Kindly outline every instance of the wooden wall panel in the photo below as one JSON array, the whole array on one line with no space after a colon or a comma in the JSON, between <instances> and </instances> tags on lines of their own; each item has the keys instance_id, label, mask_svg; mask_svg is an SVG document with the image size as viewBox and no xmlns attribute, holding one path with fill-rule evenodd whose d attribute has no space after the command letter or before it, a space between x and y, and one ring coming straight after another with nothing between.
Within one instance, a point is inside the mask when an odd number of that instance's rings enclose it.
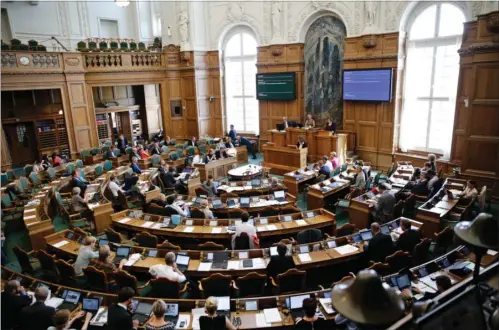
<instances>
[{"instance_id":1,"label":"wooden wall panel","mask_svg":"<svg viewBox=\"0 0 499 330\"><path fill-rule=\"evenodd\" d=\"M304 76L304 44L290 44L286 45L274 45L259 47L257 57L257 73L278 72L295 72L296 76L296 99L289 101L259 101L260 131L260 139L264 142L268 140L268 131L275 128L277 123L282 123L282 117L286 116L290 120L302 122L304 118L304 86L303 82Z\"/></svg>"},{"instance_id":2,"label":"wooden wall panel","mask_svg":"<svg viewBox=\"0 0 499 330\"><path fill-rule=\"evenodd\" d=\"M463 42L459 51L460 57L460 69L451 155L452 161L461 166L461 176L476 180L479 184L495 185L494 195L499 196L499 133L499 32L496 27L499 20L499 12L493 12L486 15L479 16L477 21L468 22L464 24Z\"/></svg>"},{"instance_id":3,"label":"wooden wall panel","mask_svg":"<svg viewBox=\"0 0 499 330\"><path fill-rule=\"evenodd\" d=\"M362 102L344 101L343 126L345 130L355 131L357 138L357 153L361 159L371 162L374 167L387 170L391 164L394 147L395 87L392 87L392 102ZM398 33L388 33L390 34L369 35L345 39L345 49L343 61L343 69L393 68L394 72L392 86L395 86L397 79Z\"/></svg>"}]
</instances>

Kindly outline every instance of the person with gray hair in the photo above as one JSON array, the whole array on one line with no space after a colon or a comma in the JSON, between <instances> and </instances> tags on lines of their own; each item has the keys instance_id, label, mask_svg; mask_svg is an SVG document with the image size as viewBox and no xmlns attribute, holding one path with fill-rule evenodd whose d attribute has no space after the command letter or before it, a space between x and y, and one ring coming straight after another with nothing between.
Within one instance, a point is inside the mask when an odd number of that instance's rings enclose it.
<instances>
[{"instance_id":1,"label":"person with gray hair","mask_svg":"<svg viewBox=\"0 0 499 330\"><path fill-rule=\"evenodd\" d=\"M88 195L83 198L81 196L81 189L78 187L74 187L72 191L71 205L73 211L80 214L82 218L86 218L88 222L92 225L92 229L93 227L93 221L94 217L93 215L93 211L89 209L88 204Z\"/></svg>"},{"instance_id":2,"label":"person with gray hair","mask_svg":"<svg viewBox=\"0 0 499 330\"><path fill-rule=\"evenodd\" d=\"M55 308L45 305L45 300L47 299L49 292L46 287L40 286L35 291L35 303L30 306L24 307L19 315L20 321L20 330L45 330L50 327L54 325L53 320L55 313Z\"/></svg>"},{"instance_id":3,"label":"person with gray hair","mask_svg":"<svg viewBox=\"0 0 499 330\"><path fill-rule=\"evenodd\" d=\"M153 278L165 278L171 281L176 281L180 283L185 282L186 278L184 274L177 268L176 262L176 256L174 252L168 252L165 256L165 264L158 264L150 267L149 272Z\"/></svg>"},{"instance_id":4,"label":"person with gray hair","mask_svg":"<svg viewBox=\"0 0 499 330\"><path fill-rule=\"evenodd\" d=\"M374 210L372 214L374 217L374 219L383 223L389 220L393 212L394 207L397 202L394 192L391 191L391 187L388 183L383 183L378 186L378 188L380 195L377 201L371 202L374 206Z\"/></svg>"},{"instance_id":5,"label":"person with gray hair","mask_svg":"<svg viewBox=\"0 0 499 330\"><path fill-rule=\"evenodd\" d=\"M24 288L20 285L19 281L15 280L11 280L7 282L7 283L1 296L1 313L2 329L13 329L17 326L19 318L18 317L20 313L23 308L30 305L32 300L27 294Z\"/></svg>"},{"instance_id":6,"label":"person with gray hair","mask_svg":"<svg viewBox=\"0 0 499 330\"><path fill-rule=\"evenodd\" d=\"M436 173L437 173L436 160L436 155L434 154L428 154L428 159L430 163L431 167L431 171L432 170Z\"/></svg>"},{"instance_id":7,"label":"person with gray hair","mask_svg":"<svg viewBox=\"0 0 499 330\"><path fill-rule=\"evenodd\" d=\"M365 176L360 165L357 165L355 168L356 177L355 179L355 183L351 186L360 189L364 189L366 185L366 181Z\"/></svg>"},{"instance_id":8,"label":"person with gray hair","mask_svg":"<svg viewBox=\"0 0 499 330\"><path fill-rule=\"evenodd\" d=\"M83 269L87 267L92 259L96 258L100 255L97 251L93 251L96 244L96 238L92 236L87 236L85 239L85 245L80 248L76 261L73 266L75 270L76 275L83 275Z\"/></svg>"}]
</instances>

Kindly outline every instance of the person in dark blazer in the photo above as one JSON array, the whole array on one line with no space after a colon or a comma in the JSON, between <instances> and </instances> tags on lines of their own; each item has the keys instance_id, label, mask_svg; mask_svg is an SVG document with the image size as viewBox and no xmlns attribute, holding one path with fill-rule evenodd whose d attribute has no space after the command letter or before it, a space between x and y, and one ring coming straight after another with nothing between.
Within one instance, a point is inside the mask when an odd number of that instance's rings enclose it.
<instances>
[{"instance_id":1,"label":"person in dark blazer","mask_svg":"<svg viewBox=\"0 0 499 330\"><path fill-rule=\"evenodd\" d=\"M300 136L298 139L298 142L296 143L297 149L303 149L308 147L308 145L304 139L304 138Z\"/></svg>"},{"instance_id":2,"label":"person in dark blazer","mask_svg":"<svg viewBox=\"0 0 499 330\"><path fill-rule=\"evenodd\" d=\"M380 226L377 222L371 223L371 230L373 237L369 242L367 248L367 252L370 260L377 261L375 262L381 261L381 262L385 260L385 258L393 253L394 249L393 243L390 235L382 234Z\"/></svg>"},{"instance_id":3,"label":"person in dark blazer","mask_svg":"<svg viewBox=\"0 0 499 330\"><path fill-rule=\"evenodd\" d=\"M236 129L235 131L234 125L230 125L230 130L228 134L228 136L233 140L231 141L235 141L237 136Z\"/></svg>"},{"instance_id":4,"label":"person in dark blazer","mask_svg":"<svg viewBox=\"0 0 499 330\"><path fill-rule=\"evenodd\" d=\"M107 159L117 158L116 157L116 156L114 152L115 150L115 146L113 145L111 145L105 155Z\"/></svg>"},{"instance_id":5,"label":"person in dark blazer","mask_svg":"<svg viewBox=\"0 0 499 330\"><path fill-rule=\"evenodd\" d=\"M283 117L283 126L285 129L291 127L293 127L293 123L292 121L288 121L287 117Z\"/></svg>"},{"instance_id":6,"label":"person in dark blazer","mask_svg":"<svg viewBox=\"0 0 499 330\"><path fill-rule=\"evenodd\" d=\"M233 143L231 138L230 137L226 137L225 140L225 147L229 149L232 148L234 148L235 147Z\"/></svg>"},{"instance_id":7,"label":"person in dark blazer","mask_svg":"<svg viewBox=\"0 0 499 330\"><path fill-rule=\"evenodd\" d=\"M196 137L193 137L192 140L187 140L185 143L185 147L191 147L189 146L197 147L197 142Z\"/></svg>"},{"instance_id":8,"label":"person in dark blazer","mask_svg":"<svg viewBox=\"0 0 499 330\"><path fill-rule=\"evenodd\" d=\"M34 304L30 306L24 307L19 315L19 320L20 330L45 330L49 327L54 325L53 320L54 315L55 317L55 309L51 307L45 305L45 301L48 296L48 289L45 287L38 287L35 291L35 298L36 300ZM6 306L2 306L2 310L3 308Z\"/></svg>"},{"instance_id":9,"label":"person in dark blazer","mask_svg":"<svg viewBox=\"0 0 499 330\"><path fill-rule=\"evenodd\" d=\"M411 193L422 196L427 196L429 192L428 187L428 180L427 180L425 175L423 174L422 174L419 181L414 184L411 189Z\"/></svg>"},{"instance_id":10,"label":"person in dark blazer","mask_svg":"<svg viewBox=\"0 0 499 330\"><path fill-rule=\"evenodd\" d=\"M161 154L161 150L159 146L159 142L154 142L153 147L151 151L152 156L153 155L157 154L157 155Z\"/></svg>"},{"instance_id":11,"label":"person in dark blazer","mask_svg":"<svg viewBox=\"0 0 499 330\"><path fill-rule=\"evenodd\" d=\"M215 153L217 159L225 159L229 157L229 156L226 151L225 146L223 148L222 146L219 150L218 149Z\"/></svg>"},{"instance_id":12,"label":"person in dark blazer","mask_svg":"<svg viewBox=\"0 0 499 330\"><path fill-rule=\"evenodd\" d=\"M1 313L2 329L14 329L17 325L19 321L19 315L22 309L30 305L32 301L31 297L27 296L25 289L21 286L19 282L15 280L10 280L6 285L4 290L1 295Z\"/></svg>"},{"instance_id":13,"label":"person in dark blazer","mask_svg":"<svg viewBox=\"0 0 499 330\"><path fill-rule=\"evenodd\" d=\"M132 299L135 293L133 289L129 287L123 287L118 293L118 303L112 305L108 307L108 322L107 322L109 330L132 330L137 329L139 324L138 320L132 320L132 314L129 310L132 304Z\"/></svg>"},{"instance_id":14,"label":"person in dark blazer","mask_svg":"<svg viewBox=\"0 0 499 330\"><path fill-rule=\"evenodd\" d=\"M281 242L277 246L277 250L278 256L273 256L267 266L267 274L275 280L278 275L284 273L290 269L295 268L295 265L292 257L286 255L287 251L287 245Z\"/></svg>"},{"instance_id":15,"label":"person in dark blazer","mask_svg":"<svg viewBox=\"0 0 499 330\"><path fill-rule=\"evenodd\" d=\"M253 148L253 145L251 141L244 137L238 136L237 139L238 142L235 144L238 144L246 146L248 153L251 153L253 159L255 159L257 158Z\"/></svg>"},{"instance_id":16,"label":"person in dark blazer","mask_svg":"<svg viewBox=\"0 0 499 330\"><path fill-rule=\"evenodd\" d=\"M125 153L126 149L128 145L128 141L124 135L122 134L121 133L118 139L118 148L122 151L120 152Z\"/></svg>"},{"instance_id":17,"label":"person in dark blazer","mask_svg":"<svg viewBox=\"0 0 499 330\"><path fill-rule=\"evenodd\" d=\"M138 159L142 159L142 158L138 152L138 150L135 146L134 148L133 146L132 151L129 156L130 161L132 161L132 158L135 157Z\"/></svg>"},{"instance_id":18,"label":"person in dark blazer","mask_svg":"<svg viewBox=\"0 0 499 330\"><path fill-rule=\"evenodd\" d=\"M399 237L396 246L398 250L402 250L411 253L416 245L421 241L421 233L417 230L411 229L411 223L409 219L400 219L400 226L403 232Z\"/></svg>"},{"instance_id":19,"label":"person in dark blazer","mask_svg":"<svg viewBox=\"0 0 499 330\"><path fill-rule=\"evenodd\" d=\"M325 127L325 130L328 131L335 132L336 130L336 123L334 123L330 118L329 120L328 118L327 123Z\"/></svg>"},{"instance_id":20,"label":"person in dark blazer","mask_svg":"<svg viewBox=\"0 0 499 330\"><path fill-rule=\"evenodd\" d=\"M80 169L75 169L71 182L73 188L76 187L80 188L83 193L84 193L87 187L88 183L88 182L82 179L80 175Z\"/></svg>"},{"instance_id":21,"label":"person in dark blazer","mask_svg":"<svg viewBox=\"0 0 499 330\"><path fill-rule=\"evenodd\" d=\"M319 175L324 174L326 177L326 179L330 177L330 169L322 160L320 161L319 162Z\"/></svg>"},{"instance_id":22,"label":"person in dark blazer","mask_svg":"<svg viewBox=\"0 0 499 330\"><path fill-rule=\"evenodd\" d=\"M181 182L177 181L175 177L178 176L175 172L175 168L172 166L173 167L169 167L168 171L163 177L163 182L166 188L175 188L176 191L182 194L187 193L187 189L186 188Z\"/></svg>"},{"instance_id":23,"label":"person in dark blazer","mask_svg":"<svg viewBox=\"0 0 499 330\"><path fill-rule=\"evenodd\" d=\"M142 171L138 163L138 158L136 157L132 157L132 161L131 168L133 172L137 174L141 174L141 170Z\"/></svg>"}]
</instances>

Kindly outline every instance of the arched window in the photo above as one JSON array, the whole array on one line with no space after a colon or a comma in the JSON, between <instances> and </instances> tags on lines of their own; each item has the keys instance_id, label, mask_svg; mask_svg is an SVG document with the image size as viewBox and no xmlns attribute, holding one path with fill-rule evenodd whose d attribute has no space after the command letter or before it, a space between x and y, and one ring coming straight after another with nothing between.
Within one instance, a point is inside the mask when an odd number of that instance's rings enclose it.
<instances>
[{"instance_id":1,"label":"arched window","mask_svg":"<svg viewBox=\"0 0 499 330\"><path fill-rule=\"evenodd\" d=\"M227 124L228 128L232 123L237 131L253 132L259 135L259 113L258 102L256 99L256 72L257 50L257 42L253 35L246 29L237 29L227 36L226 42L223 51L225 86L225 101Z\"/></svg>"},{"instance_id":2,"label":"arched window","mask_svg":"<svg viewBox=\"0 0 499 330\"><path fill-rule=\"evenodd\" d=\"M406 45L406 68L403 94L402 123L400 134L400 146L403 151L416 150L443 154L444 158L449 158L452 136L459 69L459 56L457 51L460 47L465 15L459 8L451 4L442 3L429 6L420 12L409 27Z\"/></svg>"}]
</instances>

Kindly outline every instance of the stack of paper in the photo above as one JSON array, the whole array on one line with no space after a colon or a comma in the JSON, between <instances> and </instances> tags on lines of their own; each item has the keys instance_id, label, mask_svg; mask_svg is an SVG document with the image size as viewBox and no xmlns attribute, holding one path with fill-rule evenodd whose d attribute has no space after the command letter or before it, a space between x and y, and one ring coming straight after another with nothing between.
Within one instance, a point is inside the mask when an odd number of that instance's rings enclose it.
<instances>
[{"instance_id":1,"label":"stack of paper","mask_svg":"<svg viewBox=\"0 0 499 330\"><path fill-rule=\"evenodd\" d=\"M272 230L277 230L277 227L274 225L268 225L266 226L267 230L271 231Z\"/></svg>"},{"instance_id":2,"label":"stack of paper","mask_svg":"<svg viewBox=\"0 0 499 330\"><path fill-rule=\"evenodd\" d=\"M130 221L132 219L128 217L126 217L124 218L119 220L118 222L122 223L126 223Z\"/></svg>"},{"instance_id":3,"label":"stack of paper","mask_svg":"<svg viewBox=\"0 0 499 330\"><path fill-rule=\"evenodd\" d=\"M230 260L229 259L227 268L228 270L232 269L236 270L240 269L240 262L242 261L238 260Z\"/></svg>"},{"instance_id":4,"label":"stack of paper","mask_svg":"<svg viewBox=\"0 0 499 330\"><path fill-rule=\"evenodd\" d=\"M311 257L309 253L300 253L302 254L298 254L298 257L301 263L310 262L312 261Z\"/></svg>"},{"instance_id":5,"label":"stack of paper","mask_svg":"<svg viewBox=\"0 0 499 330\"><path fill-rule=\"evenodd\" d=\"M194 231L194 227L188 227L184 228L183 232L189 233Z\"/></svg>"},{"instance_id":6,"label":"stack of paper","mask_svg":"<svg viewBox=\"0 0 499 330\"><path fill-rule=\"evenodd\" d=\"M267 323L264 314L257 314L255 315L256 319L256 325L258 328L263 327L270 327L271 325L271 323Z\"/></svg>"},{"instance_id":7,"label":"stack of paper","mask_svg":"<svg viewBox=\"0 0 499 330\"><path fill-rule=\"evenodd\" d=\"M153 224L154 223L150 221L146 221L146 222L142 224L142 227L147 228L151 227Z\"/></svg>"},{"instance_id":8,"label":"stack of paper","mask_svg":"<svg viewBox=\"0 0 499 330\"><path fill-rule=\"evenodd\" d=\"M176 326L177 329L185 329L189 327L190 321L190 315L186 314L180 314ZM184 322L184 326L181 327L180 325L183 321Z\"/></svg>"},{"instance_id":9,"label":"stack of paper","mask_svg":"<svg viewBox=\"0 0 499 330\"><path fill-rule=\"evenodd\" d=\"M340 247L334 248L339 254L343 255L353 253L358 251L358 248L349 244L345 245Z\"/></svg>"},{"instance_id":10,"label":"stack of paper","mask_svg":"<svg viewBox=\"0 0 499 330\"><path fill-rule=\"evenodd\" d=\"M222 232L222 228L218 227L216 228L212 228L212 233L217 234L215 233L220 233Z\"/></svg>"},{"instance_id":11,"label":"stack of paper","mask_svg":"<svg viewBox=\"0 0 499 330\"><path fill-rule=\"evenodd\" d=\"M67 244L68 244L70 243L66 240L63 240L57 243L53 244L54 247L59 248Z\"/></svg>"},{"instance_id":12,"label":"stack of paper","mask_svg":"<svg viewBox=\"0 0 499 330\"><path fill-rule=\"evenodd\" d=\"M131 266L137 262L140 259L141 255L142 254L136 253L130 256L125 264L125 266Z\"/></svg>"},{"instance_id":13,"label":"stack of paper","mask_svg":"<svg viewBox=\"0 0 499 330\"><path fill-rule=\"evenodd\" d=\"M266 322L267 323L281 322L282 320L280 313L278 309L279 308L272 308L268 309L264 309L264 314Z\"/></svg>"},{"instance_id":14,"label":"stack of paper","mask_svg":"<svg viewBox=\"0 0 499 330\"><path fill-rule=\"evenodd\" d=\"M46 300L45 303L46 306L52 307L56 309L63 303L64 299L56 297L51 297L51 298Z\"/></svg>"},{"instance_id":15,"label":"stack of paper","mask_svg":"<svg viewBox=\"0 0 499 330\"><path fill-rule=\"evenodd\" d=\"M296 220L297 225L302 226L307 225L307 222L304 220Z\"/></svg>"},{"instance_id":16,"label":"stack of paper","mask_svg":"<svg viewBox=\"0 0 499 330\"><path fill-rule=\"evenodd\" d=\"M106 307L100 307L98 311L94 317L90 322L91 325L93 326L97 326L102 327L107 323L108 315L108 311Z\"/></svg>"},{"instance_id":17,"label":"stack of paper","mask_svg":"<svg viewBox=\"0 0 499 330\"><path fill-rule=\"evenodd\" d=\"M205 309L203 308L194 308L196 309L192 309L191 314L192 312L192 318L193 320L192 327L194 330L198 330L200 329L199 318L202 316L206 316Z\"/></svg>"},{"instance_id":18,"label":"stack of paper","mask_svg":"<svg viewBox=\"0 0 499 330\"><path fill-rule=\"evenodd\" d=\"M199 264L198 271L210 271L212 264L211 262L202 262Z\"/></svg>"},{"instance_id":19,"label":"stack of paper","mask_svg":"<svg viewBox=\"0 0 499 330\"><path fill-rule=\"evenodd\" d=\"M331 298L319 298L319 301L322 306L324 310L327 314L332 314L335 312L333 308L332 307L332 302Z\"/></svg>"}]
</instances>

